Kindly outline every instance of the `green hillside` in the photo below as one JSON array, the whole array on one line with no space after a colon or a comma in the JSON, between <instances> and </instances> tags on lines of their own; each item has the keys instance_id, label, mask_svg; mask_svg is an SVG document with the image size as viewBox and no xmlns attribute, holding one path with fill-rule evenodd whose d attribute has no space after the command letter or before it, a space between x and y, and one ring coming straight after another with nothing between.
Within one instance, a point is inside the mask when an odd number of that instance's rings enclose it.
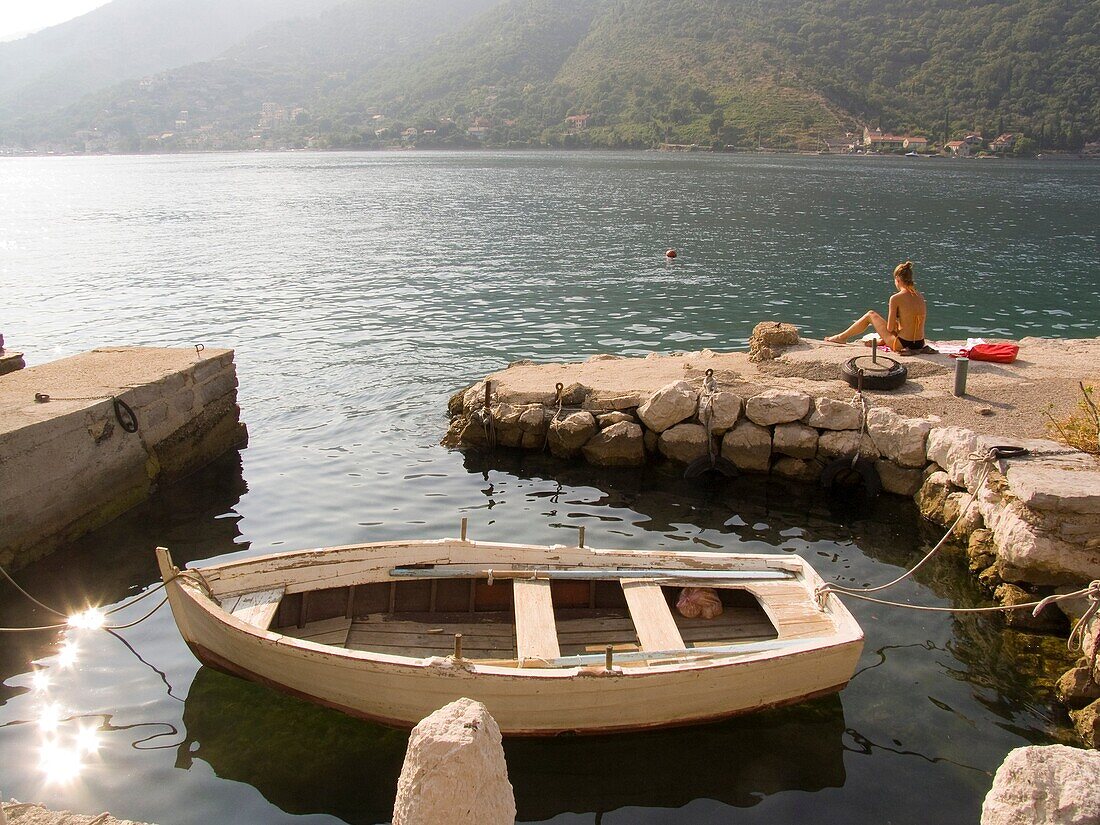
<instances>
[{"instance_id":1,"label":"green hillside","mask_svg":"<svg viewBox=\"0 0 1100 825\"><path fill-rule=\"evenodd\" d=\"M901 0L775 0L775 15L760 14L751 27L755 37L817 90L851 113L891 129L911 128L942 136L946 116L954 128L979 128L989 135L1002 127L1054 134L1062 143L1100 134L1100 3L1095 0L928 0L920 3Z\"/></svg>"},{"instance_id":2,"label":"green hillside","mask_svg":"<svg viewBox=\"0 0 1100 825\"><path fill-rule=\"evenodd\" d=\"M944 140L969 130L1026 132L1044 147L1075 148L1100 134L1100 0L549 0L348 0L311 19L271 24L211 60L99 91L75 104L48 113L0 114L0 143L65 140L91 129L112 137L113 147L153 150L296 146L381 146L536 145L648 147L663 143L815 150L868 126Z\"/></svg>"}]
</instances>

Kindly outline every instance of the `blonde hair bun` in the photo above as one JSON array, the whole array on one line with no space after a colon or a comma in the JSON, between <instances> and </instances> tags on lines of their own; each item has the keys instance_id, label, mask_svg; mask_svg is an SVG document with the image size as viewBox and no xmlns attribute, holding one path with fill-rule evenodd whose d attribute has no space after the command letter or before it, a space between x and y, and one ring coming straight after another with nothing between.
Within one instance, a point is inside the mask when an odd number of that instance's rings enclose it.
<instances>
[{"instance_id":1,"label":"blonde hair bun","mask_svg":"<svg viewBox=\"0 0 1100 825\"><path fill-rule=\"evenodd\" d=\"M912 261L907 261L897 266L894 271L894 277L898 279L904 286L911 287L913 283Z\"/></svg>"}]
</instances>

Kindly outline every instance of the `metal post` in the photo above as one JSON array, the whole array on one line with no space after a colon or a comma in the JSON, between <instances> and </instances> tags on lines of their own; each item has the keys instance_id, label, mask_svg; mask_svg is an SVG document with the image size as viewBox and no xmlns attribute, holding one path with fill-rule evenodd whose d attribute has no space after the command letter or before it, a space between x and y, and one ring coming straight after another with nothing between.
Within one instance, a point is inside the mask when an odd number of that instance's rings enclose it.
<instances>
[{"instance_id":1,"label":"metal post","mask_svg":"<svg viewBox=\"0 0 1100 825\"><path fill-rule=\"evenodd\" d=\"M585 540L585 526L581 526L577 529L579 530L578 545L579 548L583 548Z\"/></svg>"},{"instance_id":2,"label":"metal post","mask_svg":"<svg viewBox=\"0 0 1100 825\"><path fill-rule=\"evenodd\" d=\"M456 660L462 660L462 633L454 634L454 643L453 658Z\"/></svg>"},{"instance_id":3,"label":"metal post","mask_svg":"<svg viewBox=\"0 0 1100 825\"><path fill-rule=\"evenodd\" d=\"M958 356L955 361L955 367L953 395L957 397L963 397L966 393L966 387L968 372L969 358L965 356Z\"/></svg>"},{"instance_id":4,"label":"metal post","mask_svg":"<svg viewBox=\"0 0 1100 825\"><path fill-rule=\"evenodd\" d=\"M872 362L877 365L878 351L878 341L877 337L871 339L872 357Z\"/></svg>"},{"instance_id":5,"label":"metal post","mask_svg":"<svg viewBox=\"0 0 1100 825\"><path fill-rule=\"evenodd\" d=\"M468 517L462 517L461 520L460 536L460 540L464 542L467 540Z\"/></svg>"},{"instance_id":6,"label":"metal post","mask_svg":"<svg viewBox=\"0 0 1100 825\"><path fill-rule=\"evenodd\" d=\"M605 649L605 671L613 671L613 645L607 645Z\"/></svg>"},{"instance_id":7,"label":"metal post","mask_svg":"<svg viewBox=\"0 0 1100 825\"><path fill-rule=\"evenodd\" d=\"M484 404L484 408L488 411L491 405L491 382L486 379L485 385Z\"/></svg>"}]
</instances>

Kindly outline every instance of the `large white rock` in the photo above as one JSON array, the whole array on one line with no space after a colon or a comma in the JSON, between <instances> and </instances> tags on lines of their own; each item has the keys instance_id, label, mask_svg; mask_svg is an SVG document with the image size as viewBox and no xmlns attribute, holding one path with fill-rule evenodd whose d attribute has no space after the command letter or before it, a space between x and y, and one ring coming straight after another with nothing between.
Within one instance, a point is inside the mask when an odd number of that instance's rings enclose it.
<instances>
[{"instance_id":1,"label":"large white rock","mask_svg":"<svg viewBox=\"0 0 1100 825\"><path fill-rule=\"evenodd\" d=\"M734 426L741 415L743 400L741 396L731 392L720 392L710 396L710 412L709 427L711 432L716 435L722 435ZM708 426L707 413L702 398L700 402L699 416L701 423Z\"/></svg>"},{"instance_id":2,"label":"large white rock","mask_svg":"<svg viewBox=\"0 0 1100 825\"><path fill-rule=\"evenodd\" d=\"M698 399L698 393L687 381L677 381L662 387L647 401L638 408L638 416L647 428L659 433L695 415Z\"/></svg>"},{"instance_id":3,"label":"large white rock","mask_svg":"<svg viewBox=\"0 0 1100 825\"><path fill-rule=\"evenodd\" d=\"M810 459L816 456L818 444L818 432L815 428L798 423L779 424L774 428L773 437L773 450L784 455L800 459Z\"/></svg>"},{"instance_id":4,"label":"large white rock","mask_svg":"<svg viewBox=\"0 0 1100 825\"><path fill-rule=\"evenodd\" d=\"M463 393L462 400L462 408L467 414L484 406L485 394L485 382L481 381L471 386Z\"/></svg>"},{"instance_id":5,"label":"large white rock","mask_svg":"<svg viewBox=\"0 0 1100 825\"><path fill-rule=\"evenodd\" d=\"M1010 752L994 777L993 784L983 804L981 825L1096 825L1100 820L1100 752L1082 750L1062 745L1021 747Z\"/></svg>"},{"instance_id":6,"label":"large white rock","mask_svg":"<svg viewBox=\"0 0 1100 825\"><path fill-rule=\"evenodd\" d=\"M862 457L874 460L879 459L879 451L869 436L858 431L852 430L826 431L821 433L818 443L818 459L825 461L840 457L850 457L858 450Z\"/></svg>"},{"instance_id":7,"label":"large white rock","mask_svg":"<svg viewBox=\"0 0 1100 825\"><path fill-rule=\"evenodd\" d=\"M1100 468L1091 470L1069 469L1024 463L1010 465L1007 473L1008 483L1013 494L1024 504L1034 509L1054 511L1060 513L1095 515L1100 513Z\"/></svg>"},{"instance_id":8,"label":"large white rock","mask_svg":"<svg viewBox=\"0 0 1100 825\"><path fill-rule=\"evenodd\" d=\"M678 424L666 430L660 434L658 445L661 454L670 459L684 463L689 463L708 454L707 445L709 438L705 429L702 425L694 424Z\"/></svg>"},{"instance_id":9,"label":"large white rock","mask_svg":"<svg viewBox=\"0 0 1100 825\"><path fill-rule=\"evenodd\" d=\"M884 490L889 493L910 497L914 496L920 489L924 480L921 470L917 469L900 467L891 461L881 459L875 462L875 466Z\"/></svg>"},{"instance_id":10,"label":"large white rock","mask_svg":"<svg viewBox=\"0 0 1100 825\"><path fill-rule=\"evenodd\" d=\"M596 415L598 426L603 429L619 423L634 423L634 418L631 414L620 411L615 411Z\"/></svg>"},{"instance_id":11,"label":"large white rock","mask_svg":"<svg viewBox=\"0 0 1100 825\"><path fill-rule=\"evenodd\" d=\"M645 452L642 429L638 424L627 421L622 421L610 425L595 435L583 446L582 451L588 463L598 466L642 466L645 462Z\"/></svg>"},{"instance_id":12,"label":"large white rock","mask_svg":"<svg viewBox=\"0 0 1100 825\"><path fill-rule=\"evenodd\" d=\"M804 393L791 390L769 389L747 400L745 406L746 416L753 422L762 426L766 426L800 420L808 414L812 398Z\"/></svg>"},{"instance_id":13,"label":"large white rock","mask_svg":"<svg viewBox=\"0 0 1100 825\"><path fill-rule=\"evenodd\" d=\"M814 406L807 423L811 426L819 429L838 430L858 429L861 425L862 405L840 401L826 397L819 397L814 400Z\"/></svg>"},{"instance_id":14,"label":"large white rock","mask_svg":"<svg viewBox=\"0 0 1100 825\"><path fill-rule=\"evenodd\" d=\"M999 562L1006 580L1027 582L1043 585L1070 584L1100 578L1100 547L1069 543L1036 525L1030 511L1019 502L1005 502L1002 497L987 488L979 496L979 509L987 527L993 531Z\"/></svg>"},{"instance_id":15,"label":"large white rock","mask_svg":"<svg viewBox=\"0 0 1100 825\"><path fill-rule=\"evenodd\" d=\"M491 407L497 443L501 446L508 447L521 447L523 432L520 421L525 408L507 403L501 403Z\"/></svg>"},{"instance_id":16,"label":"large white rock","mask_svg":"<svg viewBox=\"0 0 1100 825\"><path fill-rule=\"evenodd\" d=\"M926 464L926 441L932 424L928 421L923 419L906 418L888 408L876 407L870 410L867 417L867 429L876 447L883 456L902 467L921 468Z\"/></svg>"},{"instance_id":17,"label":"large white rock","mask_svg":"<svg viewBox=\"0 0 1100 825\"><path fill-rule=\"evenodd\" d=\"M512 786L509 782L499 727L482 703L463 697L436 711L416 725L411 734L398 785L392 825L514 825L516 812Z\"/></svg>"},{"instance_id":18,"label":"large white rock","mask_svg":"<svg viewBox=\"0 0 1100 825\"><path fill-rule=\"evenodd\" d=\"M576 454L580 449L597 431L597 423L592 414L586 411L577 411L555 420L550 424L548 443L552 454L559 457L567 458Z\"/></svg>"},{"instance_id":19,"label":"large white rock","mask_svg":"<svg viewBox=\"0 0 1100 825\"><path fill-rule=\"evenodd\" d=\"M547 431L552 414L548 409L540 405L529 406L521 413L518 422L522 434L520 445L527 449L535 449L540 447L545 443Z\"/></svg>"},{"instance_id":20,"label":"large white rock","mask_svg":"<svg viewBox=\"0 0 1100 825\"><path fill-rule=\"evenodd\" d=\"M984 465L982 460L971 456L980 456L990 445L997 443L995 439L980 436L968 429L957 427L934 427L928 434L926 449L927 458L941 467L949 476L954 485L968 489L974 484Z\"/></svg>"},{"instance_id":21,"label":"large white rock","mask_svg":"<svg viewBox=\"0 0 1100 825\"><path fill-rule=\"evenodd\" d=\"M772 443L771 431L748 420L742 419L723 437L721 453L723 457L732 462L741 469L767 472L770 466Z\"/></svg>"}]
</instances>

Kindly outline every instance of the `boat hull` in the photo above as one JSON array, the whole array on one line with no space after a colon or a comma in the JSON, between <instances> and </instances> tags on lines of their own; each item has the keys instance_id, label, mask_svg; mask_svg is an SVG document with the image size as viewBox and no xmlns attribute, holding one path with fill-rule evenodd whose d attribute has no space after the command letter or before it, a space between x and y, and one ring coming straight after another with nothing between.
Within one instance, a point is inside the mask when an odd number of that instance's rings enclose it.
<instances>
[{"instance_id":1,"label":"boat hull","mask_svg":"<svg viewBox=\"0 0 1100 825\"><path fill-rule=\"evenodd\" d=\"M545 736L568 732L599 734L695 724L797 702L841 690L853 673L864 643L858 628L832 638L796 640L791 648L692 660L690 651L676 661L641 666L530 667L502 666L453 657L409 658L323 645L264 630L235 619L190 580L168 576L168 594L178 627L194 655L205 665L345 713L399 728L410 728L441 707L463 696L483 702L506 736Z\"/></svg>"},{"instance_id":2,"label":"boat hull","mask_svg":"<svg viewBox=\"0 0 1100 825\"><path fill-rule=\"evenodd\" d=\"M696 724L802 701L841 690L851 676L863 644L855 642L741 662L719 662L687 668L670 666L662 671L618 669L609 674L601 669L568 669L544 676L545 671L496 673L456 665L444 658L421 665L404 665L349 657L308 644L237 633L218 622L200 617L190 621L189 647L200 663L359 718L408 729L442 706L464 696L484 703L506 736L544 736L568 732L597 734Z\"/></svg>"}]
</instances>

